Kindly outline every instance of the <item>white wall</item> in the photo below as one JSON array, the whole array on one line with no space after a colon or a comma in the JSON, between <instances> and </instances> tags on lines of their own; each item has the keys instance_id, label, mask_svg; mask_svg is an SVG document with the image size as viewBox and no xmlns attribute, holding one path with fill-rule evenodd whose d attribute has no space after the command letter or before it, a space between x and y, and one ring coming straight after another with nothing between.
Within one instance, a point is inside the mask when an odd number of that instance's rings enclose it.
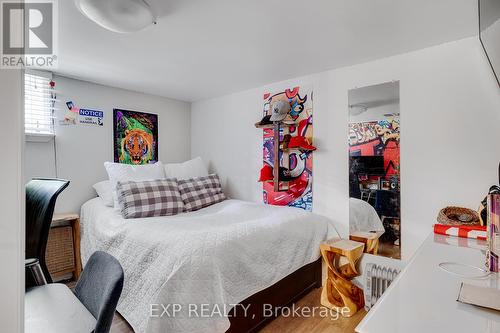
<instances>
[{"instance_id":1,"label":"white wall","mask_svg":"<svg viewBox=\"0 0 500 333\"><path fill-rule=\"evenodd\" d=\"M0 114L2 121L2 129L0 133L0 140L3 146L3 157L0 166L0 174L2 175L0 197L0 261L1 265L0 282L0 332L22 332L24 320L23 310L24 302L22 296L24 292L24 212L23 168L22 170L24 138L22 134L24 125L23 116L23 71L10 69L0 69Z\"/></svg>"},{"instance_id":2,"label":"white wall","mask_svg":"<svg viewBox=\"0 0 500 333\"><path fill-rule=\"evenodd\" d=\"M190 158L190 103L95 84L59 76L55 76L56 90L60 92L57 97L62 102L59 103L60 113L66 112L66 101L73 101L78 107L104 111L104 127L87 125L65 126L56 126L57 176L71 181L70 185L61 195L58 200L56 211L61 212L75 212L79 213L81 204L96 195L91 185L108 177L102 164L106 161L113 161L113 129L112 124L113 108L119 108L158 114L159 132L159 159L164 162L181 162ZM48 177L56 177L53 142L45 143L37 143L29 142L26 146L26 180L39 176Z\"/></svg>"},{"instance_id":3,"label":"white wall","mask_svg":"<svg viewBox=\"0 0 500 333\"><path fill-rule=\"evenodd\" d=\"M350 67L328 71L222 97L193 103L191 115L191 156L202 156L221 177L230 197L261 202L261 184L257 183L262 155L262 130L255 129L253 125L262 115L262 94L266 91L301 85L312 84L314 89L314 137L318 149L314 154L313 211L336 220L339 230L346 236L348 231L348 156L347 135L348 113L348 90L400 79L402 206L402 258L407 261L431 230L440 208L451 204L476 208L491 184L497 183L497 167L500 160L500 91L476 37Z\"/></svg>"}]
</instances>

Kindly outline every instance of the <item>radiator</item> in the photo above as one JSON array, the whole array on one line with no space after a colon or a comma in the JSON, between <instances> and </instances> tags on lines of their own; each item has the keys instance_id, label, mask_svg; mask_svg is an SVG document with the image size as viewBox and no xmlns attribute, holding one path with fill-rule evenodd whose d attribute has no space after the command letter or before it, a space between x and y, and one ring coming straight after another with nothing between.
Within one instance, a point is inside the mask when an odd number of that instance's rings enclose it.
<instances>
[{"instance_id":1,"label":"radiator","mask_svg":"<svg viewBox=\"0 0 500 333\"><path fill-rule=\"evenodd\" d=\"M372 263L368 263L365 267L365 271L364 272L366 277L364 294L365 300L365 308L368 312L371 308L382 295L399 273L397 269Z\"/></svg>"}]
</instances>

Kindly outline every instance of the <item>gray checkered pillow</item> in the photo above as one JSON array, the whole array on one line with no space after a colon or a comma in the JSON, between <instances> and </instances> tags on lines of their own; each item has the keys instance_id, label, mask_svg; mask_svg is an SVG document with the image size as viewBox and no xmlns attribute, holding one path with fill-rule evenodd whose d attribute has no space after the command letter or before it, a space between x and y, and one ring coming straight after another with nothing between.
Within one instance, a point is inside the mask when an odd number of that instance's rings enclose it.
<instances>
[{"instance_id":1,"label":"gray checkered pillow","mask_svg":"<svg viewBox=\"0 0 500 333\"><path fill-rule=\"evenodd\" d=\"M118 182L117 187L117 191L119 206L122 214L124 218L139 218L159 216L168 216L177 214L183 212L184 206L179 190L177 179L165 179L163 180L144 181L136 182L130 181L122 182Z\"/></svg>"},{"instance_id":2,"label":"gray checkered pillow","mask_svg":"<svg viewBox=\"0 0 500 333\"><path fill-rule=\"evenodd\" d=\"M222 201L226 199L221 186L219 178L216 174L211 174L211 175L183 180L178 180L179 188L184 205L185 211L195 211Z\"/></svg>"}]
</instances>

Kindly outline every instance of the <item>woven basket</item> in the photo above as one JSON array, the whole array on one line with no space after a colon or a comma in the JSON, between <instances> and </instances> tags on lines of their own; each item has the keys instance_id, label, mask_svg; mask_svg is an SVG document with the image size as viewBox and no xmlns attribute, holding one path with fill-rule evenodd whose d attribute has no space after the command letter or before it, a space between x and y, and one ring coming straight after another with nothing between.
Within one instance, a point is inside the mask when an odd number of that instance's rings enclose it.
<instances>
[{"instance_id":1,"label":"woven basket","mask_svg":"<svg viewBox=\"0 0 500 333\"><path fill-rule=\"evenodd\" d=\"M442 209L439 213L437 219L438 222L445 225L479 225L480 221L478 213L475 211L467 208L450 206Z\"/></svg>"}]
</instances>

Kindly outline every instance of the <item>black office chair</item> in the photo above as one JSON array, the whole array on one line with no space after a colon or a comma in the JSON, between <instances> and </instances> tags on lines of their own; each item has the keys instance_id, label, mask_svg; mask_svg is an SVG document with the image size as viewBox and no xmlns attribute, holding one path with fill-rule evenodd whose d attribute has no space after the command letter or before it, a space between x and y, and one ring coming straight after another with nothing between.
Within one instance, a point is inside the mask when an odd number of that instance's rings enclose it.
<instances>
[{"instance_id":1,"label":"black office chair","mask_svg":"<svg viewBox=\"0 0 500 333\"><path fill-rule=\"evenodd\" d=\"M26 266L30 268L27 272L26 277L26 285L31 286L35 284L36 280L44 279L50 284L52 280L46 264L45 257L47 242L56 202L58 196L69 184L68 180L35 178L26 185L26 215L25 219L26 231L25 248ZM42 274L36 271L38 264Z\"/></svg>"},{"instance_id":2,"label":"black office chair","mask_svg":"<svg viewBox=\"0 0 500 333\"><path fill-rule=\"evenodd\" d=\"M76 297L81 301L97 320L94 333L105 333L109 332L118 301L122 292L124 277L123 269L120 264L113 256L101 251L96 251L89 259L75 288Z\"/></svg>"},{"instance_id":3,"label":"black office chair","mask_svg":"<svg viewBox=\"0 0 500 333\"><path fill-rule=\"evenodd\" d=\"M25 333L45 333L50 332L55 333L80 332L109 333L116 307L122 292L124 277L123 269L117 260L111 255L101 251L96 251L89 259L77 283L73 294L67 286L59 283L55 283L29 288L25 295Z\"/></svg>"},{"instance_id":4,"label":"black office chair","mask_svg":"<svg viewBox=\"0 0 500 333\"><path fill-rule=\"evenodd\" d=\"M381 236L380 240L394 242L400 238L400 191L378 190L376 192L376 199L375 208L380 217L386 232Z\"/></svg>"}]
</instances>

